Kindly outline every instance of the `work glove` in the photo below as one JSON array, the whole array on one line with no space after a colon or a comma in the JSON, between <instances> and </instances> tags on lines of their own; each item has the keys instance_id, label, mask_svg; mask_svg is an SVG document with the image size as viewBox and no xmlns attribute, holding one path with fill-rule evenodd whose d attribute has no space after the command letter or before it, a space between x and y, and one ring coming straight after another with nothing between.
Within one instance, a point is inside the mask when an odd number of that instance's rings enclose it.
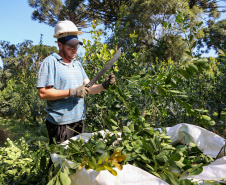
<instances>
[{"instance_id":1,"label":"work glove","mask_svg":"<svg viewBox=\"0 0 226 185\"><path fill-rule=\"evenodd\" d=\"M84 98L87 93L89 92L89 88L88 88L83 85L81 86L80 86L74 89L69 89L69 96L71 97Z\"/></svg>"},{"instance_id":2,"label":"work glove","mask_svg":"<svg viewBox=\"0 0 226 185\"><path fill-rule=\"evenodd\" d=\"M112 73L110 74L106 77L104 83L103 81L102 86L105 88L103 89L108 89L110 85L111 85L111 86L115 84L115 75Z\"/></svg>"}]
</instances>

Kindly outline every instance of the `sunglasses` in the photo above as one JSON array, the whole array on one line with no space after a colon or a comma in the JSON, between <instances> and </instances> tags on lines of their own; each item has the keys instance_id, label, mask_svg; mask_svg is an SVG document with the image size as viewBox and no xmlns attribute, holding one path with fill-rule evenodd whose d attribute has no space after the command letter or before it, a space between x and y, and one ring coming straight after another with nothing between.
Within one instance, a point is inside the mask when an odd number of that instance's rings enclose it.
<instances>
[{"instance_id":1,"label":"sunglasses","mask_svg":"<svg viewBox=\"0 0 226 185\"><path fill-rule=\"evenodd\" d=\"M69 46L71 45L64 44L67 48L73 50L77 50L79 48L80 44L79 43L73 46Z\"/></svg>"}]
</instances>

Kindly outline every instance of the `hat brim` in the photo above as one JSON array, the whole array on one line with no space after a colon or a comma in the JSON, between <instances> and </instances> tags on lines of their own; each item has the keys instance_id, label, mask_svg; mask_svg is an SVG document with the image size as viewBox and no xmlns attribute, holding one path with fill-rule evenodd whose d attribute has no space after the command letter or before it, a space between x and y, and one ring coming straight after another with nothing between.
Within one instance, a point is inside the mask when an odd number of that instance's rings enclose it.
<instances>
[{"instance_id":1,"label":"hat brim","mask_svg":"<svg viewBox=\"0 0 226 185\"><path fill-rule=\"evenodd\" d=\"M72 32L68 32L58 33L53 36L55 38L59 38L57 39L67 36L75 35L84 34L84 32L80 31L74 31Z\"/></svg>"},{"instance_id":2,"label":"hat brim","mask_svg":"<svg viewBox=\"0 0 226 185\"><path fill-rule=\"evenodd\" d=\"M77 39L75 38L73 39L71 39L64 44L66 44L72 46L76 45L77 44L83 45L83 43Z\"/></svg>"}]
</instances>

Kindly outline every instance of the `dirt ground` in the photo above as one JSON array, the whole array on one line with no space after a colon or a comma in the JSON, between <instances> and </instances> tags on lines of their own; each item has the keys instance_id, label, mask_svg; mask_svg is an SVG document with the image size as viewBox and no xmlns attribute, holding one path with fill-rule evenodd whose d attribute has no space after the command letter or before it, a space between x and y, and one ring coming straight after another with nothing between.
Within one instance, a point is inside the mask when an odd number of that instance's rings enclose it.
<instances>
[{"instance_id":1,"label":"dirt ground","mask_svg":"<svg viewBox=\"0 0 226 185\"><path fill-rule=\"evenodd\" d=\"M11 135L9 131L4 131L1 127L0 130L0 147L5 145L3 144L5 143L7 138L10 138Z\"/></svg>"}]
</instances>

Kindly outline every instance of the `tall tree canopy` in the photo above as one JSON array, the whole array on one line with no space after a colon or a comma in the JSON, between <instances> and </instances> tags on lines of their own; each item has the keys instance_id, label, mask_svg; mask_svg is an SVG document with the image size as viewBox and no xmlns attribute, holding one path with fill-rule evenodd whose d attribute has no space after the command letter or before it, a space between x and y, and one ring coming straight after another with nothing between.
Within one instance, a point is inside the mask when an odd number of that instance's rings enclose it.
<instances>
[{"instance_id":1,"label":"tall tree canopy","mask_svg":"<svg viewBox=\"0 0 226 185\"><path fill-rule=\"evenodd\" d=\"M226 19L223 19L223 20L216 22L218 23L213 23L209 24L207 28L204 28L205 37L201 40L199 40L199 44L198 47L199 49L205 47L206 45L207 49L204 51L208 52L210 49L214 49L217 53L218 49L226 49L226 31L225 33L226 27Z\"/></svg>"},{"instance_id":2,"label":"tall tree canopy","mask_svg":"<svg viewBox=\"0 0 226 185\"><path fill-rule=\"evenodd\" d=\"M159 1L151 0L147 1L133 0L99 0L101 1L93 0L64 0L66 1L58 0L29 0L29 4L34 10L32 16L32 20L38 20L39 22L43 22L53 27L59 20L69 20L73 21L77 25L82 27L86 27L86 23L94 19L97 19L101 21L106 25L110 24L117 21L120 17L120 12L125 6L129 7L135 4L139 6L143 6L143 3L148 3L153 5L150 10L155 9L153 13L157 14L161 12L165 8L169 9L168 6L170 2L175 5L181 2L179 1ZM187 1L182 1L188 3L191 10L195 6L201 7L204 11L209 13L209 16L216 18L219 17L219 13L217 9L217 5L216 0L189 0Z\"/></svg>"},{"instance_id":3,"label":"tall tree canopy","mask_svg":"<svg viewBox=\"0 0 226 185\"><path fill-rule=\"evenodd\" d=\"M143 49L153 57L161 58L165 60L170 58L175 59L183 55L186 46L182 40L182 35L175 21L175 17L176 17L179 11L186 17L186 21L192 30L194 25L200 21L203 13L207 13L210 19L218 18L220 14L217 8L217 0L147 0L99 0L101 1L93 0L29 0L29 4L34 10L32 17L33 19L47 24L53 26L60 20L70 20L76 24L80 28L87 27L92 20L96 20L104 24L106 27L111 29L113 34L108 41L109 44L117 44L117 46L129 47L133 47L135 52L142 51ZM165 24L171 26L164 27Z\"/></svg>"},{"instance_id":4,"label":"tall tree canopy","mask_svg":"<svg viewBox=\"0 0 226 185\"><path fill-rule=\"evenodd\" d=\"M62 0L29 0L29 5L35 9L32 14L32 20L38 20L39 22L43 22L51 26L55 26L56 23L61 20L70 20L80 27L87 27L86 23L91 21L95 19L99 20L107 24L117 21L119 14L120 8L124 5L128 5L132 2L123 0L107 0L102 1L90 0L66 0L63 4Z\"/></svg>"},{"instance_id":5,"label":"tall tree canopy","mask_svg":"<svg viewBox=\"0 0 226 185\"><path fill-rule=\"evenodd\" d=\"M220 14L220 10L218 10L218 7L217 2L220 2L216 0L189 0L189 7L192 8L196 5L203 9L203 10L208 16L209 17L215 18L219 18Z\"/></svg>"}]
</instances>

